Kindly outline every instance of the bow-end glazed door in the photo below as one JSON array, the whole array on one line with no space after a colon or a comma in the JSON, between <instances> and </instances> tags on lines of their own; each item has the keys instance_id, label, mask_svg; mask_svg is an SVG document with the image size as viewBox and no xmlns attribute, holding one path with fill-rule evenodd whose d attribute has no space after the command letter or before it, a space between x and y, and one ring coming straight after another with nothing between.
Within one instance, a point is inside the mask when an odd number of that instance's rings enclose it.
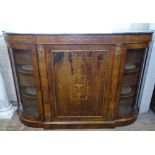
<instances>
[{"instance_id":1,"label":"bow-end glazed door","mask_svg":"<svg viewBox=\"0 0 155 155\"><path fill-rule=\"evenodd\" d=\"M113 54L113 50L111 46L91 45L55 45L51 46L46 46L46 58L48 77L48 84L50 92L50 98L51 118L53 121L56 120L68 121L72 120L77 121L102 120L106 120L108 114L109 102L111 83L112 61Z\"/></svg>"}]
</instances>

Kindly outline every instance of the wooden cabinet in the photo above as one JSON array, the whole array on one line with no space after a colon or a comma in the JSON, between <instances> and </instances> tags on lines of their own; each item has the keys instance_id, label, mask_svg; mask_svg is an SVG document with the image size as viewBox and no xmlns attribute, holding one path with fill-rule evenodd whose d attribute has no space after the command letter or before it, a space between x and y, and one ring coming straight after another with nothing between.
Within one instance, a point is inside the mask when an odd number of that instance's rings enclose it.
<instances>
[{"instance_id":1,"label":"wooden cabinet","mask_svg":"<svg viewBox=\"0 0 155 155\"><path fill-rule=\"evenodd\" d=\"M8 47L13 70L19 104L18 109L18 114L21 121L28 126L37 127L42 127L47 129L80 128L99 128L120 126L130 124L136 120L138 113L138 109L137 105L143 72L145 65L145 61L147 57L148 45L151 39L152 33L128 34L89 34L63 35L37 34L33 35L29 34L14 34L6 33L5 37Z\"/></svg>"}]
</instances>

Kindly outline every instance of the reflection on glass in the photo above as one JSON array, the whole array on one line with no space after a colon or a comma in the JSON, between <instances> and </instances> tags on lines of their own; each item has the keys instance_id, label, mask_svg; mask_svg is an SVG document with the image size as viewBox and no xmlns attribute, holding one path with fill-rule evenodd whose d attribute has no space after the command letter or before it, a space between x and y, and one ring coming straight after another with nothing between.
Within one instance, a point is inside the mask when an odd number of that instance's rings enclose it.
<instances>
[{"instance_id":1,"label":"reflection on glass","mask_svg":"<svg viewBox=\"0 0 155 155\"><path fill-rule=\"evenodd\" d=\"M38 117L38 113L37 100L36 90L34 80L33 67L32 62L31 51L29 50L14 50L14 55L15 59L16 69L18 77L20 93L21 98L22 102L23 109L23 113L29 116L36 117Z\"/></svg>"},{"instance_id":2,"label":"reflection on glass","mask_svg":"<svg viewBox=\"0 0 155 155\"><path fill-rule=\"evenodd\" d=\"M119 107L119 116L129 115L130 113L134 111L136 107L137 93L139 85L140 75L141 69L142 67L145 50L146 49L129 49L128 51L127 49L126 59L126 63L124 69L124 73L123 82L121 90L120 102Z\"/></svg>"}]
</instances>

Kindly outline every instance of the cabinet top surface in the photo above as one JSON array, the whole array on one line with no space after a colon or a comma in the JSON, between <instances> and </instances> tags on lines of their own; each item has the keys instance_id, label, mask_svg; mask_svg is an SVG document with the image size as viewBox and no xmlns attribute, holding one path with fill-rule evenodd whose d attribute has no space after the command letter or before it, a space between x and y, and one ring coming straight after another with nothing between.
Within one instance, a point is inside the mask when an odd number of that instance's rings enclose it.
<instances>
[{"instance_id":1,"label":"cabinet top surface","mask_svg":"<svg viewBox=\"0 0 155 155\"><path fill-rule=\"evenodd\" d=\"M152 31L137 31L133 30L135 31L122 31L102 33L20 33L4 32L4 35L6 42L11 43L21 43L40 44L115 44L135 43L149 43L147 42L151 41L152 35Z\"/></svg>"},{"instance_id":2,"label":"cabinet top surface","mask_svg":"<svg viewBox=\"0 0 155 155\"><path fill-rule=\"evenodd\" d=\"M37 35L49 35L64 34L110 34L108 35L113 34L140 34L153 33L153 31L151 30L136 30L126 29L123 29L119 30L113 30L111 31L103 30L100 32L96 30L97 31L87 32L80 32L64 31L57 31L51 32L53 31L49 32L51 31L32 31L34 32L28 31L5 31L2 33L7 34L17 34L21 35L19 34L23 35L25 34L34 35L32 34Z\"/></svg>"}]
</instances>

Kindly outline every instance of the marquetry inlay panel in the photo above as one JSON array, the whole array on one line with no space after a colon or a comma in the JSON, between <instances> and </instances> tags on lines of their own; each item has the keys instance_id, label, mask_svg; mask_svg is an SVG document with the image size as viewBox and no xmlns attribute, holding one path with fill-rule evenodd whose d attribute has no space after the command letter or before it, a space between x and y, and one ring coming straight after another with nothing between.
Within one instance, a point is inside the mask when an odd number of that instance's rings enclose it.
<instances>
[{"instance_id":1,"label":"marquetry inlay panel","mask_svg":"<svg viewBox=\"0 0 155 155\"><path fill-rule=\"evenodd\" d=\"M95 49L93 50L81 49L79 50L51 50L52 62L53 78L54 84L53 82L55 92L54 96L55 110L57 116L68 116L72 117L73 116L99 116L103 117L104 113L104 106L106 102L104 98L106 90L109 73L108 68L109 57L110 51L108 50Z\"/></svg>"}]
</instances>

